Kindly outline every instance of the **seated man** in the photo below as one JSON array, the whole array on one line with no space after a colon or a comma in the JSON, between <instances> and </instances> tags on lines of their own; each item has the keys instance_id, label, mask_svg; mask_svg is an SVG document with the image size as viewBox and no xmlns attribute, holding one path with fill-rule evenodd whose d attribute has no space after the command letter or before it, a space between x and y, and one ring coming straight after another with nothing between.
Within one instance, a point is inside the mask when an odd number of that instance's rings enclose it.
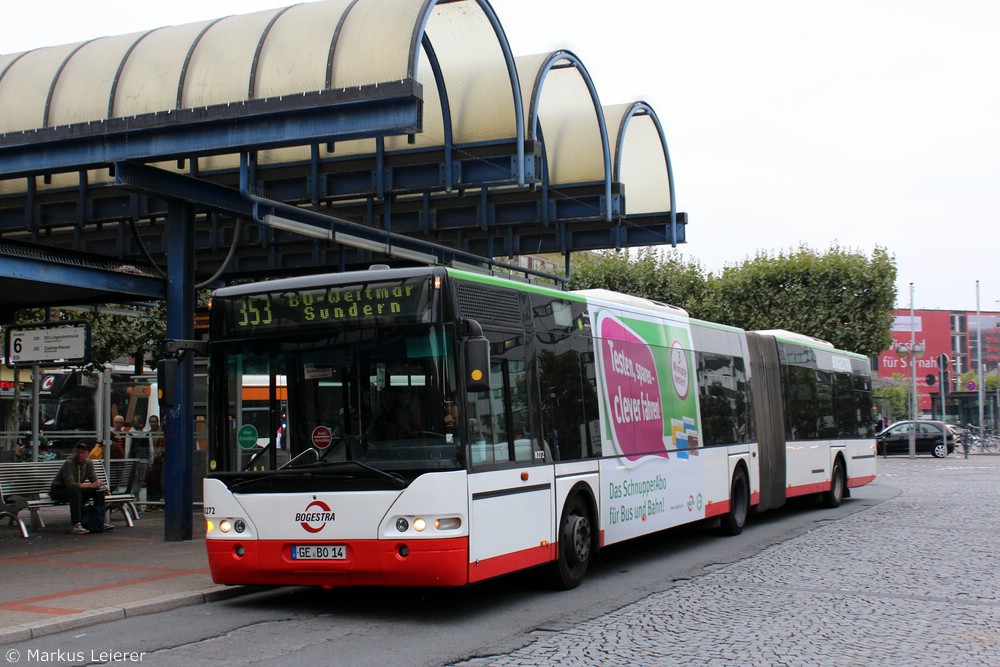
<instances>
[{"instance_id":1,"label":"seated man","mask_svg":"<svg viewBox=\"0 0 1000 667\"><path fill-rule=\"evenodd\" d=\"M73 455L65 461L50 488L50 496L53 500L70 503L72 534L85 534L90 532L81 525L81 510L84 500L92 498L96 508L104 518L106 487L98 480L93 462L87 458L88 450L86 442L78 442L75 448ZM104 531L114 528L113 524L104 523Z\"/></svg>"}]
</instances>

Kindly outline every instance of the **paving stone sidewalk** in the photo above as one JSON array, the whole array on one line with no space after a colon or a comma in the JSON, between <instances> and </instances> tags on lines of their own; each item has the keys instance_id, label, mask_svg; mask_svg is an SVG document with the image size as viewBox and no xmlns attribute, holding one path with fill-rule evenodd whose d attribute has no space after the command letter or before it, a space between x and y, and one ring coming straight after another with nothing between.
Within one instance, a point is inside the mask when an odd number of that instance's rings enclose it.
<instances>
[{"instance_id":1,"label":"paving stone sidewalk","mask_svg":"<svg viewBox=\"0 0 1000 667\"><path fill-rule=\"evenodd\" d=\"M913 666L998 667L1000 657L1000 456L976 456L966 459L954 456L941 460L926 457L879 459L879 476L875 483L900 489L899 496L778 545L566 631L542 634L535 642L511 654L467 661L462 667L560 665L729 666Z\"/></svg>"}]
</instances>

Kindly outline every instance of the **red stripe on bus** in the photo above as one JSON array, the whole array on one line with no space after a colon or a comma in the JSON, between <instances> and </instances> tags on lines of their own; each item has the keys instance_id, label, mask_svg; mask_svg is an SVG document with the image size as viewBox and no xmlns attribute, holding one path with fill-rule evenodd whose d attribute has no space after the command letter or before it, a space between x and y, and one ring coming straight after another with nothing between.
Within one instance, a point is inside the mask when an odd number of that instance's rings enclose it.
<instances>
[{"instance_id":1,"label":"red stripe on bus","mask_svg":"<svg viewBox=\"0 0 1000 667\"><path fill-rule=\"evenodd\" d=\"M557 545L541 545L519 551L469 563L469 583L476 582L528 568L555 560L558 554Z\"/></svg>"},{"instance_id":2,"label":"red stripe on bus","mask_svg":"<svg viewBox=\"0 0 1000 667\"><path fill-rule=\"evenodd\" d=\"M824 482L795 486L789 486L786 490L786 498L788 498L825 492L830 490L830 484L829 480Z\"/></svg>"},{"instance_id":3,"label":"red stripe on bus","mask_svg":"<svg viewBox=\"0 0 1000 667\"><path fill-rule=\"evenodd\" d=\"M724 514L728 512L730 507L730 500L725 500L723 501L709 502L705 508L705 517L708 518Z\"/></svg>"},{"instance_id":4,"label":"red stripe on bus","mask_svg":"<svg viewBox=\"0 0 1000 667\"><path fill-rule=\"evenodd\" d=\"M726 514L730 509L731 501L727 499L720 501L710 501L706 504L705 511L705 518L709 518ZM760 492L756 491L751 493L750 502L752 508L760 504Z\"/></svg>"},{"instance_id":5,"label":"red stripe on bus","mask_svg":"<svg viewBox=\"0 0 1000 667\"><path fill-rule=\"evenodd\" d=\"M863 486L874 481L876 477L875 475L868 475L870 476L858 477L852 477L848 478L847 486L851 488Z\"/></svg>"},{"instance_id":6,"label":"red stripe on bus","mask_svg":"<svg viewBox=\"0 0 1000 667\"><path fill-rule=\"evenodd\" d=\"M273 540L206 540L209 568L214 582L221 584L266 585L297 585L330 587L345 586L463 586L468 583L468 537L443 539L397 540ZM313 545L318 546L345 545L347 552L345 560L292 560L291 545ZM407 556L400 555L402 545L406 547ZM237 547L243 547L243 556L237 555Z\"/></svg>"}]
</instances>

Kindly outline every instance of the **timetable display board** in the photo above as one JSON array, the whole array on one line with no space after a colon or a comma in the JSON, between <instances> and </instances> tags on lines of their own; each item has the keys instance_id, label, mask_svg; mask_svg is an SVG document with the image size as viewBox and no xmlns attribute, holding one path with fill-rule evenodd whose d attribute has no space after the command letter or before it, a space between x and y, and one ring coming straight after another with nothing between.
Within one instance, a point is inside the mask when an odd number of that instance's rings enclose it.
<instances>
[{"instance_id":1,"label":"timetable display board","mask_svg":"<svg viewBox=\"0 0 1000 667\"><path fill-rule=\"evenodd\" d=\"M91 344L90 323L79 321L73 322L39 323L15 326L7 331L5 356L7 365L11 367L23 367L37 365L53 366L58 365L81 365L90 362Z\"/></svg>"}]
</instances>

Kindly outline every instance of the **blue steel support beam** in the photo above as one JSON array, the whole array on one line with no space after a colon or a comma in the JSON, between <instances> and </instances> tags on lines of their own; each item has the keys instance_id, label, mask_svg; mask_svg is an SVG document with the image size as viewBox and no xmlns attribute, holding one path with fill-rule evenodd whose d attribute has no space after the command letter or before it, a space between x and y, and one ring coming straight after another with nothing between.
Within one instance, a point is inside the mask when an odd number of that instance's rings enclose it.
<instances>
[{"instance_id":1,"label":"blue steel support beam","mask_svg":"<svg viewBox=\"0 0 1000 667\"><path fill-rule=\"evenodd\" d=\"M535 275L560 282L560 277L530 271L419 239L392 235L383 230L253 195L250 190L257 164L246 153L241 158L240 191L140 164L120 163L115 166L117 184L153 195L182 199L201 208L206 208L261 222L264 214L271 213L314 226L330 233L342 232L372 241L432 254L442 263L454 260L470 263L482 262L500 268L512 269L516 272ZM176 254L169 248L175 232L168 229L167 253ZM373 202L369 199L367 206L371 218Z\"/></svg>"},{"instance_id":2,"label":"blue steel support beam","mask_svg":"<svg viewBox=\"0 0 1000 667\"><path fill-rule=\"evenodd\" d=\"M94 268L48 262L39 258L23 258L12 256L5 256L0 264L0 277L20 279L35 282L92 290L106 291L129 300L162 299L166 294L166 281L158 278L102 270Z\"/></svg>"},{"instance_id":3,"label":"blue steel support beam","mask_svg":"<svg viewBox=\"0 0 1000 667\"><path fill-rule=\"evenodd\" d=\"M278 100L255 100L246 103L179 111L4 135L0 140L0 178L109 166L116 161L170 160L202 155L236 153L249 147L257 150L312 143L317 136L338 140L419 132L422 125L422 104L419 84L411 80L380 87L378 91L367 91L368 98L345 100L343 95L331 91Z\"/></svg>"},{"instance_id":4,"label":"blue steel support beam","mask_svg":"<svg viewBox=\"0 0 1000 667\"><path fill-rule=\"evenodd\" d=\"M175 198L239 217L248 218L252 217L252 205L243 198L238 190L232 188L170 172L155 167L134 163L122 162L115 165L115 173L116 183L154 196Z\"/></svg>"},{"instance_id":5,"label":"blue steel support beam","mask_svg":"<svg viewBox=\"0 0 1000 667\"><path fill-rule=\"evenodd\" d=\"M185 353L179 364L174 403L166 415L164 421L167 454L165 460L165 512L164 541L192 540L194 420L194 361L192 353ZM194 211L190 204L174 200L169 205L167 224L168 284L166 337L177 340L192 340L194 336L194 221Z\"/></svg>"}]
</instances>

